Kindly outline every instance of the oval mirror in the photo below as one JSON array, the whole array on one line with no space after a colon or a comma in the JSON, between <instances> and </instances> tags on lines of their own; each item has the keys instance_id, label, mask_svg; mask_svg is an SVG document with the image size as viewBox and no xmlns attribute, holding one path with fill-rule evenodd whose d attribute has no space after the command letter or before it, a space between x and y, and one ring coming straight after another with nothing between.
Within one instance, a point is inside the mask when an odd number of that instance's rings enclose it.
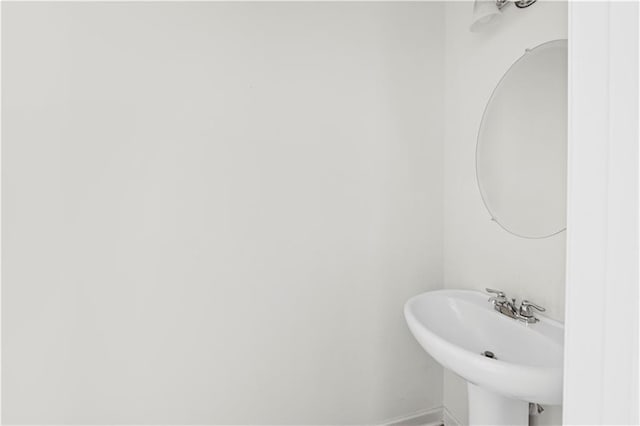
<instances>
[{"instance_id":1,"label":"oval mirror","mask_svg":"<svg viewBox=\"0 0 640 426\"><path fill-rule=\"evenodd\" d=\"M542 238L557 234L566 228L567 115L567 52L567 40L554 40L527 50L509 69L500 80L489 99L482 118L476 146L476 167L477 181L483 201L493 220L510 233L527 238Z\"/></svg>"}]
</instances>

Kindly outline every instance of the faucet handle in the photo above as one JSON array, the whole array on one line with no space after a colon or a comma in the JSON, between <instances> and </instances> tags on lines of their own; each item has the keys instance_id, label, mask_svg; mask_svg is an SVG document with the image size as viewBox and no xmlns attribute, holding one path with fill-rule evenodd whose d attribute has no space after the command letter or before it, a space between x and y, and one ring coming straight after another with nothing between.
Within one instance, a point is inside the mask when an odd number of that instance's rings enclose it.
<instances>
[{"instance_id":1,"label":"faucet handle","mask_svg":"<svg viewBox=\"0 0 640 426\"><path fill-rule=\"evenodd\" d=\"M542 307L527 300L522 300L521 305L519 310L521 316L529 318L533 316L532 308L540 312L544 312L547 310L546 309Z\"/></svg>"},{"instance_id":2,"label":"faucet handle","mask_svg":"<svg viewBox=\"0 0 640 426\"><path fill-rule=\"evenodd\" d=\"M489 288L485 288L485 289L488 293L492 293L497 295L496 296L499 298L503 298L507 296L506 295L503 291Z\"/></svg>"},{"instance_id":3,"label":"faucet handle","mask_svg":"<svg viewBox=\"0 0 640 426\"><path fill-rule=\"evenodd\" d=\"M496 307L503 304L508 301L507 300L506 295L503 291L487 288L486 287L486 291L489 293L494 294L496 295L491 297L487 301L491 302L494 307Z\"/></svg>"}]
</instances>

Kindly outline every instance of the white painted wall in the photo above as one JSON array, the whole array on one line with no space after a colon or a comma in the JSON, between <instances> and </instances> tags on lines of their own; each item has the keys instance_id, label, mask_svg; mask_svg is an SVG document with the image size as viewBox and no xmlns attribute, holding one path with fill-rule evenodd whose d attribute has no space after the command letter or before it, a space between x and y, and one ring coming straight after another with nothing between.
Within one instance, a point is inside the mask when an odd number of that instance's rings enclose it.
<instances>
[{"instance_id":1,"label":"white painted wall","mask_svg":"<svg viewBox=\"0 0 640 426\"><path fill-rule=\"evenodd\" d=\"M2 3L2 220L2 406L4 423L61 424L368 423L442 404L442 371L416 344L404 324L401 305L412 295L442 286L443 5L433 3L317 4L139 3ZM509 45L490 70L476 66L478 87L468 94L469 81L461 79L459 92L448 82L452 100L471 95L458 106L463 115L450 118L447 148L447 286L478 287L488 283L513 291L505 282L536 283L549 290L560 284L561 238L526 246L487 223L471 177L470 151L479 107L498 74L533 38L517 42L501 34L492 50ZM450 43L466 55L475 44L455 20L469 17L468 5L449 5ZM524 24L532 26L545 8L563 10L561 6L539 6L526 20L514 19L510 32ZM515 272L513 258L524 253L542 257ZM558 310L553 291L541 292L531 298ZM476 53L469 58L449 57L448 68L463 64L485 59ZM450 124L468 120L455 135Z\"/></svg>"},{"instance_id":2,"label":"white painted wall","mask_svg":"<svg viewBox=\"0 0 640 426\"><path fill-rule=\"evenodd\" d=\"M482 202L475 178L475 152L476 136L484 107L493 89L506 70L528 48L549 40L567 37L567 5L561 2L539 1L524 11L511 6L505 8L501 24L479 33L468 32L472 8L472 2L451 2L446 5L445 69L446 83L445 93L444 202L444 282L446 288L466 288L482 290L486 287L498 288L519 299L525 297L546 307L550 317L562 320L564 313L565 232L547 239L535 240L521 239L506 232L492 221ZM445 371L444 386L444 404L463 424L467 419L466 388L464 381ZM547 411L535 421L542 424L561 423L561 412L559 408L546 407Z\"/></svg>"}]
</instances>

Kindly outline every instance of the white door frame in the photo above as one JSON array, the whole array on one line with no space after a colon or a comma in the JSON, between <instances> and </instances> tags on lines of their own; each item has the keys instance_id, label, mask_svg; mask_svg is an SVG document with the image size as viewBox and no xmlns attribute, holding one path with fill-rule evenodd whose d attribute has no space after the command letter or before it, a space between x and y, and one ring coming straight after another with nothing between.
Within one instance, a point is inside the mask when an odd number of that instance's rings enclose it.
<instances>
[{"instance_id":1,"label":"white door frame","mask_svg":"<svg viewBox=\"0 0 640 426\"><path fill-rule=\"evenodd\" d=\"M638 114L639 8L637 2L572 2L569 6L569 140L567 259L565 338L564 398L563 423L568 425L585 424L638 424L638 311L639 307L638 290L638 211L639 185Z\"/></svg>"}]
</instances>

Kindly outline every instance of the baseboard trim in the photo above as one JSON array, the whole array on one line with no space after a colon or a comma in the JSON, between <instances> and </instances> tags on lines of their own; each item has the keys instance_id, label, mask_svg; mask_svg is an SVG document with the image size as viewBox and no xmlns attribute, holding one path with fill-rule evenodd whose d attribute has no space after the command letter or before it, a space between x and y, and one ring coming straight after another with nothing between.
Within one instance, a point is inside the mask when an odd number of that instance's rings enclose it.
<instances>
[{"instance_id":1,"label":"baseboard trim","mask_svg":"<svg viewBox=\"0 0 640 426\"><path fill-rule=\"evenodd\" d=\"M381 426L439 426L443 425L443 407L436 407L436 408L420 410L408 415L397 417L383 422Z\"/></svg>"},{"instance_id":2,"label":"baseboard trim","mask_svg":"<svg viewBox=\"0 0 640 426\"><path fill-rule=\"evenodd\" d=\"M420 410L408 415L402 416L388 420L382 423L381 426L463 426L445 407L440 406L435 408Z\"/></svg>"},{"instance_id":3,"label":"baseboard trim","mask_svg":"<svg viewBox=\"0 0 640 426\"><path fill-rule=\"evenodd\" d=\"M458 419L453 416L449 410L445 407L443 407L443 420L444 426L462 426L462 424Z\"/></svg>"}]
</instances>

